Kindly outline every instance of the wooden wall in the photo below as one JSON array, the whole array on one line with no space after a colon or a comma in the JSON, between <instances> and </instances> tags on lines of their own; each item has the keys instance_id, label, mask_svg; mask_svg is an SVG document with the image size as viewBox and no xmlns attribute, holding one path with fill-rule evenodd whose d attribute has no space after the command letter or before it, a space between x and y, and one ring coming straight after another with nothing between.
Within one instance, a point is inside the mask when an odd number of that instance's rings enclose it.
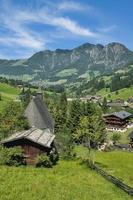
<instances>
[{"instance_id":1,"label":"wooden wall","mask_svg":"<svg viewBox=\"0 0 133 200\"><path fill-rule=\"evenodd\" d=\"M36 158L36 157L42 153L44 153L49 154L49 153L51 149L49 148L44 147L38 144L33 142L26 139L22 139L20 140L14 141L4 144L4 146L9 147L20 146L23 150L24 155L26 162L26 164L35 164Z\"/></svg>"}]
</instances>

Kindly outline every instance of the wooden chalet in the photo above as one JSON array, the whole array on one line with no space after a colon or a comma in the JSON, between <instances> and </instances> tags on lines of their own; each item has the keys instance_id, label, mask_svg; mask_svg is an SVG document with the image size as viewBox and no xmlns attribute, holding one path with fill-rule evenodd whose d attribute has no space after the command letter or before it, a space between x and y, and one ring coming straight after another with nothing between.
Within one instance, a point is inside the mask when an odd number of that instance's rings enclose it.
<instances>
[{"instance_id":1,"label":"wooden chalet","mask_svg":"<svg viewBox=\"0 0 133 200\"><path fill-rule=\"evenodd\" d=\"M108 129L116 130L120 130L125 129L128 125L130 117L131 119L132 114L128 112L124 111L119 111L121 112L116 112L109 114L107 114L103 116L104 118L104 120L106 124Z\"/></svg>"},{"instance_id":2,"label":"wooden chalet","mask_svg":"<svg viewBox=\"0 0 133 200\"><path fill-rule=\"evenodd\" d=\"M36 96L32 98L30 102L25 111L25 115L29 121L30 129L28 130L23 131L15 133L6 139L1 142L4 146L9 148L10 147L19 146L23 149L24 157L27 165L28 164L34 164L37 156L42 153L46 153L48 156L51 152L56 151L55 147L54 146L54 137L55 139L54 130L54 121L51 116L44 102L43 101L41 92L38 92Z\"/></svg>"},{"instance_id":3,"label":"wooden chalet","mask_svg":"<svg viewBox=\"0 0 133 200\"><path fill-rule=\"evenodd\" d=\"M129 143L132 148L133 148L133 130L128 136L130 139L130 143Z\"/></svg>"}]
</instances>

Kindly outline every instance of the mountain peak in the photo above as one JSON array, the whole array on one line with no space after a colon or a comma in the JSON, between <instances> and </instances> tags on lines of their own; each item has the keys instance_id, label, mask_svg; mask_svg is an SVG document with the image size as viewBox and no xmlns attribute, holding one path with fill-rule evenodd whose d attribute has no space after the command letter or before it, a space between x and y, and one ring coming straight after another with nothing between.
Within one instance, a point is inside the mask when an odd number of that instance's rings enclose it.
<instances>
[{"instance_id":1,"label":"mountain peak","mask_svg":"<svg viewBox=\"0 0 133 200\"><path fill-rule=\"evenodd\" d=\"M54 51L46 50L38 52L31 57L25 61L19 60L0 60L0 74L7 75L17 76L19 75L21 79L21 77L26 74L30 81L35 82L41 79L47 82L50 82L50 84L71 82L73 79L77 79L85 74L88 74L88 70L94 71L99 74L102 73L110 72L117 69L122 68L129 64L129 63L133 63L133 52L129 50L122 44L116 42L112 42L104 46L100 44L95 44L85 43L73 49L57 49Z\"/></svg>"},{"instance_id":2,"label":"mountain peak","mask_svg":"<svg viewBox=\"0 0 133 200\"><path fill-rule=\"evenodd\" d=\"M106 46L110 47L114 47L115 46L127 49L128 48L124 45L120 43L116 42L112 42L106 45Z\"/></svg>"}]
</instances>

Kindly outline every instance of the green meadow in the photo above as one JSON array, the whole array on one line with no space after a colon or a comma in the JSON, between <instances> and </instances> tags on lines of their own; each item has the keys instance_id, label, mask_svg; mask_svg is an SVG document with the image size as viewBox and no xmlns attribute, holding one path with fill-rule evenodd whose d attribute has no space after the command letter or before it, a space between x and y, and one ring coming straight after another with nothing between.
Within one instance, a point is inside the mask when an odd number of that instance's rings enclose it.
<instances>
[{"instance_id":1,"label":"green meadow","mask_svg":"<svg viewBox=\"0 0 133 200\"><path fill-rule=\"evenodd\" d=\"M107 98L110 99L114 100L120 98L126 100L130 97L133 96L133 87L129 87L131 88L125 88L118 90L118 94L115 93L117 92L110 92L109 89L107 91L105 88L97 92L97 94ZM110 98L109 96L110 94Z\"/></svg>"},{"instance_id":2,"label":"green meadow","mask_svg":"<svg viewBox=\"0 0 133 200\"><path fill-rule=\"evenodd\" d=\"M0 94L5 97L15 99L20 92L20 89L16 87L11 86L5 83L0 83Z\"/></svg>"},{"instance_id":3,"label":"green meadow","mask_svg":"<svg viewBox=\"0 0 133 200\"><path fill-rule=\"evenodd\" d=\"M0 184L1 182L0 191L0 200L82 200L113 200L128 200L133 199L129 195L125 193L115 186L107 181L102 177L91 170L86 166L82 164L78 161L60 161L56 166L51 169L41 168L38 169L33 167L22 167L18 168L12 167L0 167Z\"/></svg>"},{"instance_id":4,"label":"green meadow","mask_svg":"<svg viewBox=\"0 0 133 200\"><path fill-rule=\"evenodd\" d=\"M95 151L97 152L93 152L93 155L95 163L107 172L112 175L118 178L124 182L125 183L132 187L133 187L133 175L132 171L133 167L133 153L131 152L117 151L103 152ZM76 150L78 156L83 158L87 158L88 154L88 149L82 146L77 146L75 150Z\"/></svg>"},{"instance_id":5,"label":"green meadow","mask_svg":"<svg viewBox=\"0 0 133 200\"><path fill-rule=\"evenodd\" d=\"M8 102L17 98L18 94L20 93L20 89L16 87L11 86L8 84L4 83L0 83L0 93L1 97L0 106L0 111L1 113L3 109Z\"/></svg>"},{"instance_id":6,"label":"green meadow","mask_svg":"<svg viewBox=\"0 0 133 200\"><path fill-rule=\"evenodd\" d=\"M133 166L133 153L131 152L114 151L110 152L97 152L96 155L95 159L97 163L100 166L107 172L112 175L118 178L126 184L127 184L132 187L133 187L133 172L132 174Z\"/></svg>"}]
</instances>

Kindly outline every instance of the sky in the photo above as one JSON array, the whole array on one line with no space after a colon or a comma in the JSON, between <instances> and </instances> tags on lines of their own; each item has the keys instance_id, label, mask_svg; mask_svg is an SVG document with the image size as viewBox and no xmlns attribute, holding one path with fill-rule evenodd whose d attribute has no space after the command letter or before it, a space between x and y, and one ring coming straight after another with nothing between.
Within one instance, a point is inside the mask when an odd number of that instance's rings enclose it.
<instances>
[{"instance_id":1,"label":"sky","mask_svg":"<svg viewBox=\"0 0 133 200\"><path fill-rule=\"evenodd\" d=\"M91 43L95 44L99 43L105 45L111 42L117 42L122 43L130 49L133 50L133 0L0 0L0 59L14 59L25 58L29 57L36 52L48 49L52 50L59 49L71 49L76 47L84 43Z\"/></svg>"}]
</instances>

